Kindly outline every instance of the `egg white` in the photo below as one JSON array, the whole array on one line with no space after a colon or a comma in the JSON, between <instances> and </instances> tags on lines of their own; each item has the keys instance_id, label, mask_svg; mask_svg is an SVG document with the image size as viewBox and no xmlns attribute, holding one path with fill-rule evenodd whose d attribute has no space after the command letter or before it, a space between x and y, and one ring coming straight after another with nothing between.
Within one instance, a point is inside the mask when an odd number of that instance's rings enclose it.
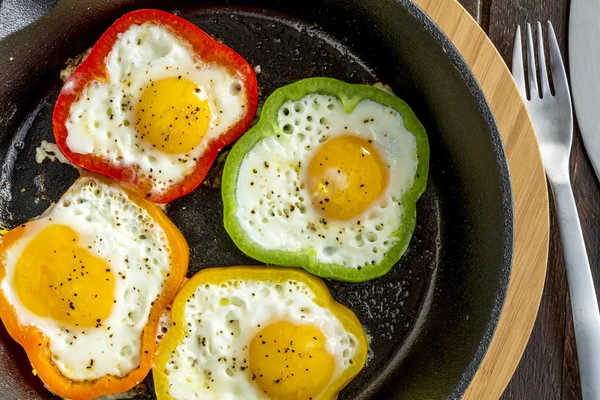
<instances>
[{"instance_id":1,"label":"egg white","mask_svg":"<svg viewBox=\"0 0 600 400\"><path fill-rule=\"evenodd\" d=\"M185 312L188 333L172 354L166 366L170 387L169 394L176 399L228 400L245 399L269 399L253 382L248 369L248 350L255 335L270 323L284 320L300 326L310 324L319 328L326 339L326 351L333 356L335 367L331 381L336 380L348 366L355 355L358 342L354 335L346 331L341 323L329 309L318 306L314 301L314 293L304 283L292 280L280 284L269 281L245 281L233 279L218 285L210 284L200 285L186 303Z\"/></svg>"},{"instance_id":2,"label":"egg white","mask_svg":"<svg viewBox=\"0 0 600 400\"><path fill-rule=\"evenodd\" d=\"M124 376L139 366L141 349L141 334L147 323L152 304L160 295L170 269L170 251L165 233L144 209L129 200L127 194L116 184L107 184L91 177L82 178L64 194L60 200L39 219L28 224L22 237L3 254L6 275L0 284L0 288L20 319L21 324L36 326L48 339L53 361L65 377L76 381L97 379L107 375ZM41 230L52 224L68 225L78 233L80 245L107 262L115 275L115 303L109 316L98 328L78 328L34 314L22 304L12 285L16 265L23 251ZM90 360L95 360L90 369Z\"/></svg>"},{"instance_id":3,"label":"egg white","mask_svg":"<svg viewBox=\"0 0 600 400\"><path fill-rule=\"evenodd\" d=\"M358 269L371 264L379 264L397 240L391 235L400 228L403 211L400 201L403 194L412 187L418 164L416 137L405 128L402 116L394 109L370 100L362 100L351 113L346 114L339 98L320 94L310 94L294 102L288 101L281 106L278 113L278 124L281 134L262 139L247 153L241 164L237 184L237 204L236 217L246 234L255 242L266 249L292 252L314 250L317 261ZM304 172L319 144L332 137L346 133L354 133L373 143L388 164L389 184L384 193L362 215L343 221L324 219L311 203L311 197L304 183Z\"/></svg>"},{"instance_id":4,"label":"egg white","mask_svg":"<svg viewBox=\"0 0 600 400\"><path fill-rule=\"evenodd\" d=\"M94 81L88 85L76 102L72 104L66 125L68 132L66 143L70 150L79 154L95 154L120 167L139 165L141 175L154 177L154 190L161 192L170 186L181 181L193 171L196 163L211 141L224 133L244 115L246 104L245 88L241 80L226 69L217 65L205 63L194 54L189 43L183 41L163 27L150 23L134 25L120 35L105 61L109 77L107 82ZM186 154L166 154L143 140L136 139L136 106L141 95L150 80L154 81L179 76L196 83L202 90L200 94L208 97L211 113L211 118L208 129L201 142ZM69 90L69 82L63 90Z\"/></svg>"}]
</instances>

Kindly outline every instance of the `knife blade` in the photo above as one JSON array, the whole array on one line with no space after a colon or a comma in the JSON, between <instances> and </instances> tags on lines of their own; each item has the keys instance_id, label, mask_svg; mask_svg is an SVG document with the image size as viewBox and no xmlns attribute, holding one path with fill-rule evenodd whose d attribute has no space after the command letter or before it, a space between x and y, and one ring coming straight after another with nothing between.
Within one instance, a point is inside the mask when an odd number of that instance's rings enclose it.
<instances>
[{"instance_id":1,"label":"knife blade","mask_svg":"<svg viewBox=\"0 0 600 400\"><path fill-rule=\"evenodd\" d=\"M569 60L572 96L576 115L586 150L593 165L597 177L600 181L600 0L571 0L569 31Z\"/></svg>"}]
</instances>

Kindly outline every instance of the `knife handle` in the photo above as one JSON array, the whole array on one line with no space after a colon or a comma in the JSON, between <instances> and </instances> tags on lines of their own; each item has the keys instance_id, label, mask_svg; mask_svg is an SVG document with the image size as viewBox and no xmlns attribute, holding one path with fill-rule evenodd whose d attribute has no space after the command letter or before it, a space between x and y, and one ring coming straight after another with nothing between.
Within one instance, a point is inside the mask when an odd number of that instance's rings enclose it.
<instances>
[{"instance_id":1,"label":"knife handle","mask_svg":"<svg viewBox=\"0 0 600 400\"><path fill-rule=\"evenodd\" d=\"M574 324L582 393L584 400L600 400L600 312L578 214L569 179L565 180L557 183L551 182L557 209L559 229L562 243L567 274Z\"/></svg>"}]
</instances>

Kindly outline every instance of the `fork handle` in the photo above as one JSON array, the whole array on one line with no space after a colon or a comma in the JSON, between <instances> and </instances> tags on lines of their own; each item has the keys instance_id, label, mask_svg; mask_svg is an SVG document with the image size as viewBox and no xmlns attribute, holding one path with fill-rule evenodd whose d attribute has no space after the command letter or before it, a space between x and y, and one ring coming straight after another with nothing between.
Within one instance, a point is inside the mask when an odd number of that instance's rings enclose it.
<instances>
[{"instance_id":1,"label":"fork handle","mask_svg":"<svg viewBox=\"0 0 600 400\"><path fill-rule=\"evenodd\" d=\"M551 182L557 209L559 229L561 238L567 274L574 324L583 400L600 400L600 314L595 290L578 214L570 182L565 182L555 183Z\"/></svg>"}]
</instances>

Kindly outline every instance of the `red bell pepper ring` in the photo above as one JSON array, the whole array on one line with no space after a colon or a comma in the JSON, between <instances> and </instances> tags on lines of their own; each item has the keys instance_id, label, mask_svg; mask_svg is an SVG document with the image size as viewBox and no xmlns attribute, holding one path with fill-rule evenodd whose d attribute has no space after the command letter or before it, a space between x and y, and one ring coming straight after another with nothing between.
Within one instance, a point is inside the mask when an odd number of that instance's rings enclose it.
<instances>
[{"instance_id":1,"label":"red bell pepper ring","mask_svg":"<svg viewBox=\"0 0 600 400\"><path fill-rule=\"evenodd\" d=\"M57 146L69 161L78 166L118 180L130 183L137 187L141 195L156 203L167 203L192 191L202 182L221 149L241 136L251 124L256 110L258 99L257 80L253 69L246 60L230 48L218 42L192 23L175 15L160 10L144 9L131 12L121 17L102 35L89 54L70 76L64 85L58 97L53 114L53 130ZM244 115L225 132L207 143L205 150L197 159L193 171L180 181L173 184L161 192L153 190L152 180L145 175L139 173L139 165L117 166L101 156L92 153L82 154L72 151L67 144L68 129L66 125L72 105L92 81L107 82L109 78L105 60L120 35L134 25L140 25L146 23L151 23L164 27L183 41L189 43L200 61L224 68L242 82L245 92L245 102Z\"/></svg>"}]
</instances>

